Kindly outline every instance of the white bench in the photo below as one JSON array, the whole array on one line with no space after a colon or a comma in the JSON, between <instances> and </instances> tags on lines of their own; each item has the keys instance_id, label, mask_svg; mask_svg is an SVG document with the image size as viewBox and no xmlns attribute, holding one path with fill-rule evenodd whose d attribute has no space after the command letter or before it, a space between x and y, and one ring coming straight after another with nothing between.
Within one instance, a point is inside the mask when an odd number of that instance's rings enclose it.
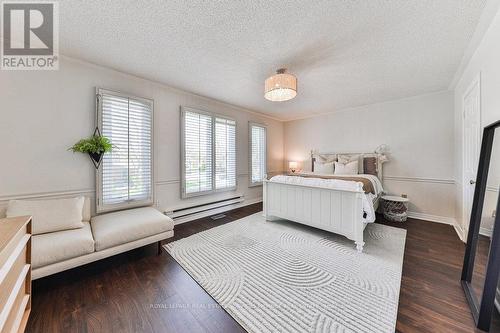
<instances>
[{"instance_id":1,"label":"white bench","mask_svg":"<svg viewBox=\"0 0 500 333\"><path fill-rule=\"evenodd\" d=\"M90 201L86 197L83 209L83 227L74 229L39 234L32 236L32 278L36 279L95 261L172 237L174 225L171 219L152 207L138 208L104 214L90 218ZM31 214L35 224L37 219L35 214Z\"/></svg>"}]
</instances>

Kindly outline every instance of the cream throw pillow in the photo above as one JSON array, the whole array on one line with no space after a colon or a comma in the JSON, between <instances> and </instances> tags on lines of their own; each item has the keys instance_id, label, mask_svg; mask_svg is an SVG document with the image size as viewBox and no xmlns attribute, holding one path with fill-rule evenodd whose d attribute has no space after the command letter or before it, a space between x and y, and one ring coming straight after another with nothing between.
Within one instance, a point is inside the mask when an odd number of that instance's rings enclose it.
<instances>
[{"instance_id":1,"label":"cream throw pillow","mask_svg":"<svg viewBox=\"0 0 500 333\"><path fill-rule=\"evenodd\" d=\"M344 164L339 162L335 162L335 175L357 175L358 173L358 161L353 161L346 164Z\"/></svg>"},{"instance_id":2,"label":"cream throw pillow","mask_svg":"<svg viewBox=\"0 0 500 333\"><path fill-rule=\"evenodd\" d=\"M29 215L33 216L32 227L32 232L34 235L39 234L78 228L83 228L82 218L83 208L85 199L82 197L63 199L37 200L11 200L9 202L6 214L9 217Z\"/></svg>"},{"instance_id":3,"label":"cream throw pillow","mask_svg":"<svg viewBox=\"0 0 500 333\"><path fill-rule=\"evenodd\" d=\"M343 163L341 164L346 164L353 161L358 161L358 172L356 173L363 174L364 172L363 155L361 154L354 154L352 155L339 155L338 158L338 162Z\"/></svg>"},{"instance_id":4,"label":"cream throw pillow","mask_svg":"<svg viewBox=\"0 0 500 333\"><path fill-rule=\"evenodd\" d=\"M320 163L322 162L315 162L314 165L314 173L323 174L334 174L334 162Z\"/></svg>"}]
</instances>

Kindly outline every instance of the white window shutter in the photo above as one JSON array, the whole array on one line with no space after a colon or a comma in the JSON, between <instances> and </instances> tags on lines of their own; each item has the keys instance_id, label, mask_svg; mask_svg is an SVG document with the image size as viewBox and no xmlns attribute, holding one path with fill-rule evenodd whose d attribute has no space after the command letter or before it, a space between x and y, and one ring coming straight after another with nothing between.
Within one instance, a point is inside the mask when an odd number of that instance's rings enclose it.
<instances>
[{"instance_id":1,"label":"white window shutter","mask_svg":"<svg viewBox=\"0 0 500 333\"><path fill-rule=\"evenodd\" d=\"M182 197L212 193L213 191L235 189L236 185L236 121L189 108L183 107L181 113L182 149Z\"/></svg>"},{"instance_id":2,"label":"white window shutter","mask_svg":"<svg viewBox=\"0 0 500 333\"><path fill-rule=\"evenodd\" d=\"M107 91L100 88L99 92L100 100L100 125L102 135L110 139L114 147L113 152L104 154L99 174L99 193L98 208L99 212L136 206L152 204L153 199L152 178L152 122L153 102Z\"/></svg>"},{"instance_id":3,"label":"white window shutter","mask_svg":"<svg viewBox=\"0 0 500 333\"><path fill-rule=\"evenodd\" d=\"M250 176L251 184L258 184L262 182L265 178L267 172L266 167L266 157L267 153L266 148L266 129L264 126L256 124L250 124L250 150L251 148L250 157Z\"/></svg>"},{"instance_id":4,"label":"white window shutter","mask_svg":"<svg viewBox=\"0 0 500 333\"><path fill-rule=\"evenodd\" d=\"M222 118L216 118L215 127L215 146L216 150L215 159L216 163L215 172L215 186L217 190L232 188L236 187L236 125L235 121Z\"/></svg>"},{"instance_id":5,"label":"white window shutter","mask_svg":"<svg viewBox=\"0 0 500 333\"><path fill-rule=\"evenodd\" d=\"M184 181L184 193L188 195L194 193L211 191L213 182L212 173L212 117L207 115L193 112L186 112L183 114L184 128Z\"/></svg>"}]
</instances>

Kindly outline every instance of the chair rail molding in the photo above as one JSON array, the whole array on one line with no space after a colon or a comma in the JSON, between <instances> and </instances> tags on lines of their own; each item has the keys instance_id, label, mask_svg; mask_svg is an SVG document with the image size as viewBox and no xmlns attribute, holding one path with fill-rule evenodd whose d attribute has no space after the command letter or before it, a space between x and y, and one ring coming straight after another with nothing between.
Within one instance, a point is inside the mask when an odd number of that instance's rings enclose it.
<instances>
[{"instance_id":1,"label":"chair rail molding","mask_svg":"<svg viewBox=\"0 0 500 333\"><path fill-rule=\"evenodd\" d=\"M27 199L46 198L65 197L69 196L82 195L91 196L95 195L95 189L78 189L76 190L60 190L44 192L25 193L21 194L16 194L0 195L0 202L5 201L21 199Z\"/></svg>"},{"instance_id":2,"label":"chair rail molding","mask_svg":"<svg viewBox=\"0 0 500 333\"><path fill-rule=\"evenodd\" d=\"M499 191L500 185L487 185L487 191L498 193Z\"/></svg>"},{"instance_id":3,"label":"chair rail molding","mask_svg":"<svg viewBox=\"0 0 500 333\"><path fill-rule=\"evenodd\" d=\"M413 177L387 175L385 176L384 177L384 181L387 180L393 181L408 182L434 183L443 184L454 185L456 184L455 180L451 179L439 178L414 177Z\"/></svg>"}]
</instances>

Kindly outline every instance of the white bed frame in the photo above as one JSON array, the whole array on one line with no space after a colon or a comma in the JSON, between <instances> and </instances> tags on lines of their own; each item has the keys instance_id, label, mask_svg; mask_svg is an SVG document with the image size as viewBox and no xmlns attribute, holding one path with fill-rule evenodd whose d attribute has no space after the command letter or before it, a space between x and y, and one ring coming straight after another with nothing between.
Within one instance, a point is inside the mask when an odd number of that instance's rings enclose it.
<instances>
[{"instance_id":1,"label":"white bed frame","mask_svg":"<svg viewBox=\"0 0 500 333\"><path fill-rule=\"evenodd\" d=\"M362 196L364 192L361 183L356 190L345 190L272 182L264 179L263 186L263 209L266 220L270 221L276 218L281 218L342 235L355 242L357 251L362 252L364 247L363 232L366 225L363 218ZM377 175L382 182L382 164L387 160L384 155L373 153L360 153L367 157L377 157ZM337 153L320 153L311 152L311 158L313 162L317 155L322 157L338 155L354 155L354 153L341 154ZM378 200L374 203L378 206Z\"/></svg>"}]
</instances>

